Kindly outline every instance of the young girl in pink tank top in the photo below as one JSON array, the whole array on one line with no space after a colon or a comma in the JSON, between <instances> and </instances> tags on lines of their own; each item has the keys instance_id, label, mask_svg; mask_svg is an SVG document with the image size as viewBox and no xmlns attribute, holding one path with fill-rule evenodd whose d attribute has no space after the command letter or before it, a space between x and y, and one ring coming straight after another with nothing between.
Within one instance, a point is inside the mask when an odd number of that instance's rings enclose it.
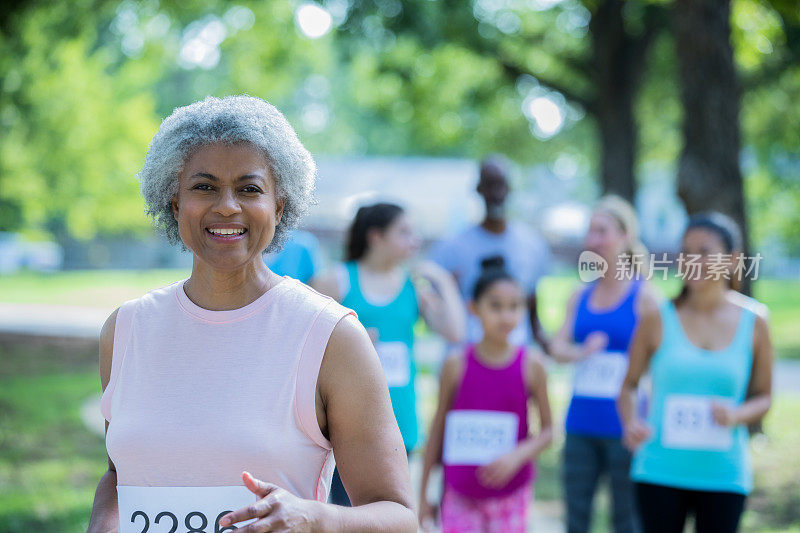
<instances>
[{"instance_id":1,"label":"young girl in pink tank top","mask_svg":"<svg viewBox=\"0 0 800 533\"><path fill-rule=\"evenodd\" d=\"M426 499L427 482L432 466L441 462L444 466L444 490L441 503L441 526L443 532L524 532L535 473L534 460L552 441L551 415L547 393L546 374L539 357L529 354L525 347L511 345L507 339L523 315L524 299L520 286L504 268L502 257L484 259L482 274L475 286L470 309L481 321L484 333L481 341L448 358L442 370L438 408L433 420L426 448L420 496L419 516L421 527L426 528L434 516L434 508ZM530 434L527 417L529 400L535 401L541 426L538 435Z\"/></svg>"}]
</instances>

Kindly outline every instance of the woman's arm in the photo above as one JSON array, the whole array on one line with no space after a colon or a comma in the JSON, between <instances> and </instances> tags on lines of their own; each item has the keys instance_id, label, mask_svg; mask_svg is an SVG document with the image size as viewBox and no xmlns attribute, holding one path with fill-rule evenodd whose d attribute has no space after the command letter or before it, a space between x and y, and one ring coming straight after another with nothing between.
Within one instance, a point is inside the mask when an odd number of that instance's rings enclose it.
<instances>
[{"instance_id":1,"label":"woman's arm","mask_svg":"<svg viewBox=\"0 0 800 533\"><path fill-rule=\"evenodd\" d=\"M547 386L547 373L541 357L533 354L529 354L526 361L526 371L529 395L537 407L540 427L537 435L530 436L521 444L528 460L534 460L538 455L552 444L553 436L552 417Z\"/></svg>"},{"instance_id":2,"label":"woman's arm","mask_svg":"<svg viewBox=\"0 0 800 533\"><path fill-rule=\"evenodd\" d=\"M433 418L424 452L423 466L420 486L419 501L419 517L420 525L429 518L433 518L433 509L427 501L427 485L433 467L441 462L445 423L445 418L452 404L453 396L463 374L464 361L461 353L453 353L444 362L440 378L439 395L437 409Z\"/></svg>"},{"instance_id":3,"label":"woman's arm","mask_svg":"<svg viewBox=\"0 0 800 533\"><path fill-rule=\"evenodd\" d=\"M335 531L349 532L368 531L417 531L407 457L402 438L392 410L384 374L372 343L362 325L351 315L342 320L334 329L325 352L318 380L318 401L325 409L320 411L320 427L332 443L340 476L352 503L352 508L321 504L320 521Z\"/></svg>"},{"instance_id":4,"label":"woman's arm","mask_svg":"<svg viewBox=\"0 0 800 533\"><path fill-rule=\"evenodd\" d=\"M96 489L89 525L87 533L109 533L118 531L118 525L117 478L115 466L108 456L108 469L101 478ZM110 379L113 351L113 344L117 309L107 319L101 331L100 338L100 363L101 387L104 392ZM105 426L107 433L108 427L107 420Z\"/></svg>"},{"instance_id":5,"label":"woman's arm","mask_svg":"<svg viewBox=\"0 0 800 533\"><path fill-rule=\"evenodd\" d=\"M431 261L423 261L417 267L415 273L429 281L434 286L435 291L428 288L415 285L421 314L430 328L452 343L459 343L463 339L466 320L463 302L454 278L450 273Z\"/></svg>"},{"instance_id":6,"label":"woman's arm","mask_svg":"<svg viewBox=\"0 0 800 533\"><path fill-rule=\"evenodd\" d=\"M561 327L552 339L550 340L547 353L556 361L560 363L568 363L578 361L588 356L591 352L604 347L604 343L601 335L590 334L581 345L573 341L573 335L575 316L575 311L582 289L578 288L573 293L568 301L564 321Z\"/></svg>"},{"instance_id":7,"label":"woman's arm","mask_svg":"<svg viewBox=\"0 0 800 533\"><path fill-rule=\"evenodd\" d=\"M713 407L713 414L717 423L728 426L743 425L751 425L760 421L766 414L771 406L772 373L773 363L773 348L771 342L767 318L759 314L755 319L753 342L753 361L746 401L736 408L732 408L715 403Z\"/></svg>"},{"instance_id":8,"label":"woman's arm","mask_svg":"<svg viewBox=\"0 0 800 533\"><path fill-rule=\"evenodd\" d=\"M648 368L650 359L661 342L662 330L661 318L657 302L653 299L648 298L641 300L639 315L639 322L635 330L629 349L628 369L617 400L617 407L624 429L623 441L629 449L634 450L650 436L650 430L639 418L636 406L636 394L640 378Z\"/></svg>"},{"instance_id":9,"label":"woman's arm","mask_svg":"<svg viewBox=\"0 0 800 533\"><path fill-rule=\"evenodd\" d=\"M528 310L528 317L533 337L545 351L549 350L549 345L551 341L548 339L543 326L540 321L539 312L538 299L537 294L534 292L527 296L526 303Z\"/></svg>"}]
</instances>

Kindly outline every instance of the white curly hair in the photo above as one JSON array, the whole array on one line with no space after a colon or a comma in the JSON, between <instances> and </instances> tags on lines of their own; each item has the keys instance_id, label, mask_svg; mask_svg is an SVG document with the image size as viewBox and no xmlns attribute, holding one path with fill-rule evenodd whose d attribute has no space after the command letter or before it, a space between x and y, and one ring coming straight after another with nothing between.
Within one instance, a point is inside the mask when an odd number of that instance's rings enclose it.
<instances>
[{"instance_id":1,"label":"white curly hair","mask_svg":"<svg viewBox=\"0 0 800 533\"><path fill-rule=\"evenodd\" d=\"M317 169L314 160L282 113L272 105L262 99L246 95L221 98L209 97L189 105L177 108L161 124L149 146L143 168L138 174L145 203L145 211L172 244L182 244L170 202L178 189L178 176L189 156L200 146L215 143L250 143L265 155L276 183L278 196L285 201L283 213L272 240L264 252L279 251L292 231L314 202L313 193Z\"/></svg>"}]
</instances>

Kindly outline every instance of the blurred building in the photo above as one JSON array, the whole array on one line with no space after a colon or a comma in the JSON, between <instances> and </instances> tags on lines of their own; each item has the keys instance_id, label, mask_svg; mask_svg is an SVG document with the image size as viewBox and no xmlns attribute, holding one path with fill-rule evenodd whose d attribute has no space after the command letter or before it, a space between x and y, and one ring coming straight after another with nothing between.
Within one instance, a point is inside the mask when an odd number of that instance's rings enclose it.
<instances>
[{"instance_id":1,"label":"blurred building","mask_svg":"<svg viewBox=\"0 0 800 533\"><path fill-rule=\"evenodd\" d=\"M45 241L28 241L21 234L9 232L0 232L0 274L11 274L24 268L37 271L52 271L61 269L63 260L63 248L55 242Z\"/></svg>"}]
</instances>

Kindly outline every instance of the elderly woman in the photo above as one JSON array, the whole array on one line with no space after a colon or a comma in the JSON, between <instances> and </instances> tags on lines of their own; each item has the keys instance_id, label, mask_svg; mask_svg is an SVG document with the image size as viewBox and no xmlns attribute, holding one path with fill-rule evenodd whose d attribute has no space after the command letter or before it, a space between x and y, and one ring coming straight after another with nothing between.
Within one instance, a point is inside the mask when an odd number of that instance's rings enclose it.
<instances>
[{"instance_id":1,"label":"elderly woman","mask_svg":"<svg viewBox=\"0 0 800 533\"><path fill-rule=\"evenodd\" d=\"M291 278L277 276L265 266L261 253L278 250L311 202L316 165L280 111L259 98L239 96L220 99L212 98L178 109L164 121L151 143L140 177L147 210L172 243L181 243L194 254L191 276L125 303L107 319L101 334L100 363L109 468L98 484L88 532L178 531L219 533L236 529L245 533L284 531L415 531L407 458L392 411L385 379L370 338L352 311ZM345 508L325 503L333 468L333 452L355 507Z\"/></svg>"}]
</instances>

